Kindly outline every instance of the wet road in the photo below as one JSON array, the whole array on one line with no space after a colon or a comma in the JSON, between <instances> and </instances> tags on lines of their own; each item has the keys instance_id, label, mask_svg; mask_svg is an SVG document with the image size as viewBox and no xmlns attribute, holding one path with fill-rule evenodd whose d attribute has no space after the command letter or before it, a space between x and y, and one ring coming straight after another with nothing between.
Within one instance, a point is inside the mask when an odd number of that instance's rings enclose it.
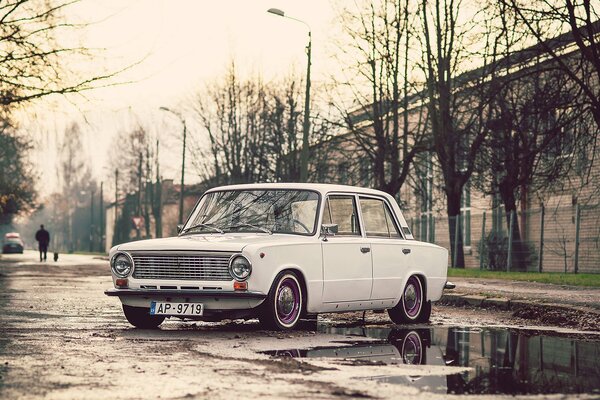
<instances>
[{"instance_id":1,"label":"wet road","mask_svg":"<svg viewBox=\"0 0 600 400\"><path fill-rule=\"evenodd\" d=\"M0 258L0 399L32 398L73 399L168 398L335 398L352 397L375 398L444 398L447 393L470 394L499 397L534 393L588 393L591 398L600 394L600 333L590 332L583 334L554 327L532 327L508 313L435 306L431 325L404 327L391 325L385 314L367 313L363 323L362 313L321 315L316 329L282 333L261 330L257 322L189 323L168 321L158 330L140 330L130 327L122 315L118 300L104 296L102 291L111 285L107 262L87 256L62 256L58 263L37 264L35 252Z\"/></svg>"}]
</instances>

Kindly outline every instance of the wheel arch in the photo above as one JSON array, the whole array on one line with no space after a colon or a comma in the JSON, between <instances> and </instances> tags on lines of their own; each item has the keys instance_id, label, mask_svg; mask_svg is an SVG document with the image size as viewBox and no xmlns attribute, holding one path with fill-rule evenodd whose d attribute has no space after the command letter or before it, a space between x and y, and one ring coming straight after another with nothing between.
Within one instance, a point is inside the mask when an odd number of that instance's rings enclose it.
<instances>
[{"instance_id":1,"label":"wheel arch","mask_svg":"<svg viewBox=\"0 0 600 400\"><path fill-rule=\"evenodd\" d=\"M410 274L416 276L420 281L423 289L424 295L424 301L428 301L428 300L427 279L424 273L420 272L416 272L412 274Z\"/></svg>"},{"instance_id":2,"label":"wheel arch","mask_svg":"<svg viewBox=\"0 0 600 400\"><path fill-rule=\"evenodd\" d=\"M424 294L424 300L429 302L428 296L428 292L427 288L428 284L427 279L424 272L417 270L410 270L406 275L402 282L402 285L399 291L400 292L397 299L394 304L394 307L401 302L405 286L411 276L416 276L419 280L422 286Z\"/></svg>"}]
</instances>

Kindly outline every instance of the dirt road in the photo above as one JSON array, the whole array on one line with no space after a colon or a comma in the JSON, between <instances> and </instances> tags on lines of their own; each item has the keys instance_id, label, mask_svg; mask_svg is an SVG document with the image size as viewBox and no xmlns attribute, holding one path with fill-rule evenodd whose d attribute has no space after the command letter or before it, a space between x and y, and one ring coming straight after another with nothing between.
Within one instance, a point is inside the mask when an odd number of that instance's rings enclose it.
<instances>
[{"instance_id":1,"label":"dirt road","mask_svg":"<svg viewBox=\"0 0 600 400\"><path fill-rule=\"evenodd\" d=\"M242 398L397 398L408 395L412 398L444 398L447 392L459 392L470 385L477 373L475 368L460 360L464 352L449 343L468 332L473 343L505 340L507 349L512 349L512 341L528 344L529 336L495 327L524 327L525 321L510 317L510 313L457 309L450 307L435 307L431 325L419 327L393 327L385 314L367 313L364 323L362 313L320 316L318 329L281 333L262 330L256 321L228 321L221 323L188 323L167 321L157 330L141 330L132 328L123 317L118 300L103 295L103 290L111 286L107 262L87 256L63 256L58 263L38 264L30 254L0 258L0 398L96 399L203 398L219 399ZM588 353L599 360L598 336L592 331L582 339ZM570 341L579 335L572 331L565 331L553 340ZM593 391L597 384L592 380L592 386L575 387L575 391Z\"/></svg>"}]
</instances>

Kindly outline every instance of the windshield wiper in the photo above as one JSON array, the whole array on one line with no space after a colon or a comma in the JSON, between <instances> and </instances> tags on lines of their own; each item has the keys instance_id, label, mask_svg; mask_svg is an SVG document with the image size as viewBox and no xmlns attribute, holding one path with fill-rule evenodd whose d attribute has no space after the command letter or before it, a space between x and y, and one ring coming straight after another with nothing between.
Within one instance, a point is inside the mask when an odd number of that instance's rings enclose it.
<instances>
[{"instance_id":1,"label":"windshield wiper","mask_svg":"<svg viewBox=\"0 0 600 400\"><path fill-rule=\"evenodd\" d=\"M185 229L180 233L183 234L184 234L193 229L198 228L207 228L212 229L217 232L222 234L226 233L221 229L216 227L210 224L200 223L193 225L190 227Z\"/></svg>"},{"instance_id":2,"label":"windshield wiper","mask_svg":"<svg viewBox=\"0 0 600 400\"><path fill-rule=\"evenodd\" d=\"M255 225L247 223L240 223L233 225L229 226L230 230L231 228L244 227L250 227L261 231L270 235L272 235L272 231L269 230L265 228Z\"/></svg>"}]
</instances>

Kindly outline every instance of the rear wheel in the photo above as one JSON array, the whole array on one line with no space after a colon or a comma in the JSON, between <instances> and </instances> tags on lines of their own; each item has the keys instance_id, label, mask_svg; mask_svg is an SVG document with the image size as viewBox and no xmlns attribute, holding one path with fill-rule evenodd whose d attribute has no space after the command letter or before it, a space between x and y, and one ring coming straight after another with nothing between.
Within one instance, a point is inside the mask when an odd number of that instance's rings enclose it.
<instances>
[{"instance_id":1,"label":"rear wheel","mask_svg":"<svg viewBox=\"0 0 600 400\"><path fill-rule=\"evenodd\" d=\"M129 323L133 325L138 328L149 329L155 329L163 322L165 318L164 316L150 315L150 308L134 307L123 304L123 309L125 316Z\"/></svg>"},{"instance_id":2,"label":"rear wheel","mask_svg":"<svg viewBox=\"0 0 600 400\"><path fill-rule=\"evenodd\" d=\"M267 298L263 304L259 319L262 324L269 329L284 330L290 330L295 328L299 321L304 308L302 286L296 274L290 271L282 271L276 278Z\"/></svg>"},{"instance_id":3,"label":"rear wheel","mask_svg":"<svg viewBox=\"0 0 600 400\"><path fill-rule=\"evenodd\" d=\"M426 301L425 289L421 280L413 274L408 280L404 288L401 299L395 307L388 309L388 313L392 321L397 324L428 322L431 312L431 303Z\"/></svg>"}]
</instances>

